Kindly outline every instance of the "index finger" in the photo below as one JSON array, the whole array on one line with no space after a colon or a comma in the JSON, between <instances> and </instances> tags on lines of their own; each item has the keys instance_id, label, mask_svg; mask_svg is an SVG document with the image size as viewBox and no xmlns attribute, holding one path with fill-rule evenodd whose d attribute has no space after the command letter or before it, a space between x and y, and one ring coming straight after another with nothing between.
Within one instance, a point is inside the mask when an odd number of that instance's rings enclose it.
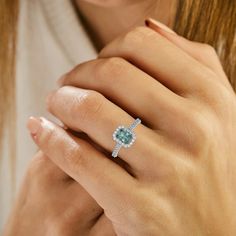
<instances>
[{"instance_id":1,"label":"index finger","mask_svg":"<svg viewBox=\"0 0 236 236\"><path fill-rule=\"evenodd\" d=\"M106 213L119 214L122 208L123 210L126 204L129 204L123 200L129 201L133 201L132 193L136 183L135 178L130 175L121 167L113 162L87 142L81 139L77 139L58 126L44 118L37 119L35 118L29 118L28 127L35 142L42 151L58 166L66 173L78 182L96 201L104 210Z\"/></svg>"}]
</instances>

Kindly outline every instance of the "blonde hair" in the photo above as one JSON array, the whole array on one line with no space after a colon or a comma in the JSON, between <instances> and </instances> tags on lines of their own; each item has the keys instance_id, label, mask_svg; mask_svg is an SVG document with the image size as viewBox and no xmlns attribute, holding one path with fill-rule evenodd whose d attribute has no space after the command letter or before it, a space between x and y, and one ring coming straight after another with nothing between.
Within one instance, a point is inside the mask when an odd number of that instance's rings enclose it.
<instances>
[{"instance_id":1,"label":"blonde hair","mask_svg":"<svg viewBox=\"0 0 236 236\"><path fill-rule=\"evenodd\" d=\"M207 43L213 46L218 53L225 71L234 89L236 90L236 65L235 61L236 55L235 37L236 25L236 0L178 0L176 18L174 28L175 31L181 35L191 40ZM10 156L12 165L14 168L15 148L15 121L16 117L15 94L15 51L16 53L15 45L16 45L18 6L18 0L0 0L0 115L0 146L2 142L4 130L8 129L11 140L11 152Z\"/></svg>"},{"instance_id":2,"label":"blonde hair","mask_svg":"<svg viewBox=\"0 0 236 236\"><path fill-rule=\"evenodd\" d=\"M16 145L15 124L16 115L15 102L15 65L16 43L17 29L18 7L18 0L0 0L0 151L2 150L3 136L8 130L8 136L10 140L10 149L9 147L11 165L12 169L11 174L15 173L14 168L15 149Z\"/></svg>"},{"instance_id":3,"label":"blonde hair","mask_svg":"<svg viewBox=\"0 0 236 236\"><path fill-rule=\"evenodd\" d=\"M236 1L234 0L179 0L175 23L175 30L181 35L191 40L209 44L213 46L216 50L226 73L231 84L236 92L236 42L235 38L236 34Z\"/></svg>"}]
</instances>

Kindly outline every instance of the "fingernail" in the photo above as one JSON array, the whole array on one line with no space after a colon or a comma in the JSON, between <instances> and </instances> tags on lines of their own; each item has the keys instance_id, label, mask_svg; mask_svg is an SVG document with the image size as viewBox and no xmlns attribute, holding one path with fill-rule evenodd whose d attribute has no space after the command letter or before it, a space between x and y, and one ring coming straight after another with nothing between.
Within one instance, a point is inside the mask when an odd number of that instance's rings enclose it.
<instances>
[{"instance_id":1,"label":"fingernail","mask_svg":"<svg viewBox=\"0 0 236 236\"><path fill-rule=\"evenodd\" d=\"M27 123L27 127L34 139L35 138L39 136L41 131L42 131L42 122L40 118L30 117Z\"/></svg>"},{"instance_id":2,"label":"fingernail","mask_svg":"<svg viewBox=\"0 0 236 236\"><path fill-rule=\"evenodd\" d=\"M45 118L43 117L35 118L37 117L30 117L27 123L27 127L30 132L33 139L37 142L41 141L40 140L43 136L43 134L45 134L49 132L55 128L54 124Z\"/></svg>"},{"instance_id":3,"label":"fingernail","mask_svg":"<svg viewBox=\"0 0 236 236\"><path fill-rule=\"evenodd\" d=\"M157 30L160 29L169 33L171 33L176 35L178 34L171 29L162 23L157 21L156 20L152 18L149 18L145 20L145 22L146 26L147 26L155 30L156 28Z\"/></svg>"}]
</instances>

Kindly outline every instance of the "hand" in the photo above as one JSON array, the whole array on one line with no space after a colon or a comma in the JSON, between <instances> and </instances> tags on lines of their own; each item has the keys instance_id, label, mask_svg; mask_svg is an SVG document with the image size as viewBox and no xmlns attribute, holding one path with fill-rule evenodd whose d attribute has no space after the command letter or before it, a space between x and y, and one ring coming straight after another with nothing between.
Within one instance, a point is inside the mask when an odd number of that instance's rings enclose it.
<instances>
[{"instance_id":1,"label":"hand","mask_svg":"<svg viewBox=\"0 0 236 236\"><path fill-rule=\"evenodd\" d=\"M40 152L32 159L22 185L20 193L5 229L4 236L49 236L53 235L60 236L70 236L91 235L95 236L102 235L115 235L111 223L105 216L102 209L81 186L62 171L44 155Z\"/></svg>"},{"instance_id":2,"label":"hand","mask_svg":"<svg viewBox=\"0 0 236 236\"><path fill-rule=\"evenodd\" d=\"M44 119L31 119L29 124L35 128L31 130L38 147L48 155L50 159L85 188L104 210L105 214L111 221L117 235L178 235L185 236L213 235L236 236L236 191L235 187L236 179L235 169L236 165L236 101L235 94L225 75L215 52L210 46L189 41L175 34L164 31L154 25L152 29L145 27L139 27L113 41L102 50L98 59L81 64L65 76L61 82L63 86L51 94L48 101L48 109L67 126L74 130L85 132L98 144L111 153L116 143L112 140L112 132L120 125L130 125L137 116L144 122L135 129L137 140L129 149L122 148L118 156L130 166L130 172L124 169L93 148L88 142L75 138L59 127Z\"/></svg>"}]
</instances>

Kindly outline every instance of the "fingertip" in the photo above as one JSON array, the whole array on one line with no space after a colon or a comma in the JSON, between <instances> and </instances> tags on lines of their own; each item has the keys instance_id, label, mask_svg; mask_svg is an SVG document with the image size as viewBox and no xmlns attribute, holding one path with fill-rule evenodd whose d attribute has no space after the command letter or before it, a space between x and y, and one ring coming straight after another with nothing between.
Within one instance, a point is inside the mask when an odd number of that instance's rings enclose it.
<instances>
[{"instance_id":1,"label":"fingertip","mask_svg":"<svg viewBox=\"0 0 236 236\"><path fill-rule=\"evenodd\" d=\"M40 118L37 118L32 116L30 117L29 118L27 122L27 127L32 136L35 137L41 132L42 126L41 122L42 122Z\"/></svg>"},{"instance_id":2,"label":"fingertip","mask_svg":"<svg viewBox=\"0 0 236 236\"><path fill-rule=\"evenodd\" d=\"M43 117L41 117L37 118L32 116L28 119L27 126L27 127L32 137L37 144L37 145L41 145L44 141L45 136L47 136L47 134L51 133L52 129L53 131L55 127L54 124L45 118Z\"/></svg>"}]
</instances>

